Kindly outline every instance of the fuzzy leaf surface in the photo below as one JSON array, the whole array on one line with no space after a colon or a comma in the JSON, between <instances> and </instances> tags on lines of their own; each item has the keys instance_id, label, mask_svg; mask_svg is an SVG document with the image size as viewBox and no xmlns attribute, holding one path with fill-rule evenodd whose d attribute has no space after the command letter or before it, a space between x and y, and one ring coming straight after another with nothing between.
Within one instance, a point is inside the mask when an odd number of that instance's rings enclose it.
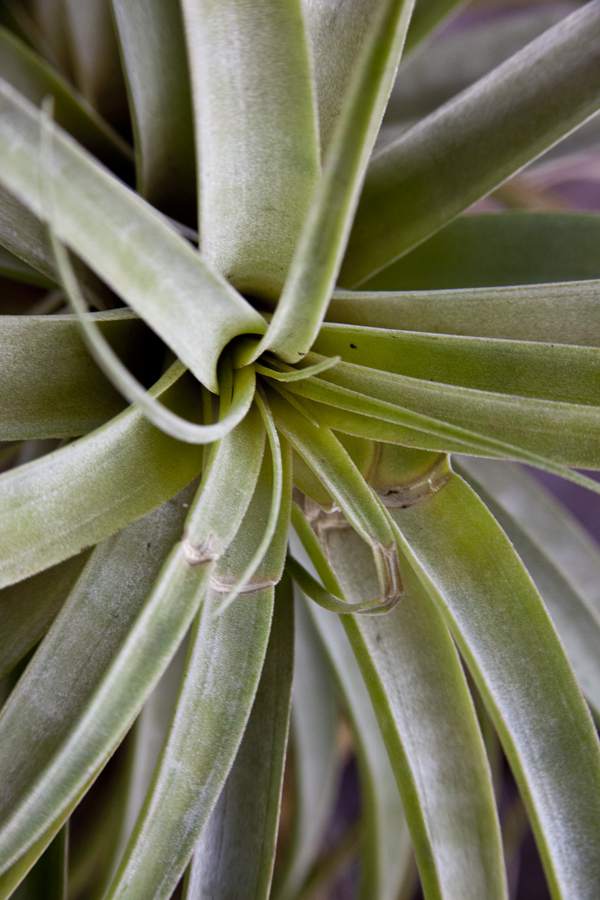
<instances>
[{"instance_id":1,"label":"fuzzy leaf surface","mask_svg":"<svg viewBox=\"0 0 600 900\"><path fill-rule=\"evenodd\" d=\"M595 545L565 509L556 501L533 479L515 465L505 462L462 459L457 468L486 504L513 544L537 587L558 632L582 690L596 716L600 716L600 598L598 592L600 580L600 556Z\"/></svg>"},{"instance_id":2,"label":"fuzzy leaf surface","mask_svg":"<svg viewBox=\"0 0 600 900\"><path fill-rule=\"evenodd\" d=\"M135 309L207 387L217 394L216 364L221 351L232 338L246 332L263 333L265 322L237 292L205 264L187 241L178 235L161 215L104 169L55 126L51 126L53 135L51 159L41 160L41 114L7 84L0 84L0 182L39 218L45 218L40 188L40 173L52 180L55 210L55 229L60 240L77 254L131 306Z\"/></svg>"},{"instance_id":3,"label":"fuzzy leaf surface","mask_svg":"<svg viewBox=\"0 0 600 900\"><path fill-rule=\"evenodd\" d=\"M5 440L78 436L94 430L122 411L125 402L96 366L82 341L76 319L70 315L36 316L0 316L0 376L3 385L0 397L0 439ZM141 321L127 311L120 311L92 314L105 337L130 366L135 366L148 351L147 332Z\"/></svg>"},{"instance_id":4,"label":"fuzzy leaf surface","mask_svg":"<svg viewBox=\"0 0 600 900\"><path fill-rule=\"evenodd\" d=\"M600 280L553 284L523 285L492 288L386 292L335 292L329 307L327 320L352 325L394 329L401 328L417 332L472 335L482 337L522 341L532 341L600 347L600 323L596 315L600 292Z\"/></svg>"},{"instance_id":5,"label":"fuzzy leaf surface","mask_svg":"<svg viewBox=\"0 0 600 900\"><path fill-rule=\"evenodd\" d=\"M189 621L190 598L185 591L169 605L156 589L147 602L148 594L186 519L183 501L192 497L189 490L101 545L91 557L74 590L0 715L0 757L3 774L0 839L0 870L4 871L45 832L82 790L92 774L99 771L122 738L140 706L169 661Z\"/></svg>"},{"instance_id":6,"label":"fuzzy leaf surface","mask_svg":"<svg viewBox=\"0 0 600 900\"><path fill-rule=\"evenodd\" d=\"M267 900L270 890L281 798L281 792L289 723L294 651L294 619L292 586L289 577L285 576L276 588L272 626L261 676L249 719L234 762L215 807L201 834L192 859L185 900L227 900L239 892L241 883L247 900Z\"/></svg>"},{"instance_id":7,"label":"fuzzy leaf surface","mask_svg":"<svg viewBox=\"0 0 600 900\"><path fill-rule=\"evenodd\" d=\"M446 626L409 566L403 567L405 594L399 605L385 617L344 616L342 621L367 685L399 787L425 893L432 898L506 898L499 828L486 758L472 703L459 660ZM323 531L328 558L348 598L355 601L371 595L375 586L374 569L355 534L344 526Z\"/></svg>"},{"instance_id":8,"label":"fuzzy leaf surface","mask_svg":"<svg viewBox=\"0 0 600 900\"><path fill-rule=\"evenodd\" d=\"M0 585L8 585L53 565L102 540L172 497L198 474L202 466L202 448L182 443L169 438L148 423L141 412L129 408L95 432L52 453L0 476L0 498L2 509L0 520ZM181 412L193 416L196 410L189 394L190 387L174 368L152 390Z\"/></svg>"},{"instance_id":9,"label":"fuzzy leaf surface","mask_svg":"<svg viewBox=\"0 0 600 900\"><path fill-rule=\"evenodd\" d=\"M183 0L182 6L190 63L199 167L200 213L200 248L208 263L219 271L241 291L274 298L279 297L319 172L319 147L309 59L300 0L264 0L250 4L236 0Z\"/></svg>"},{"instance_id":10,"label":"fuzzy leaf surface","mask_svg":"<svg viewBox=\"0 0 600 900\"><path fill-rule=\"evenodd\" d=\"M459 96L377 153L371 161L340 277L342 287L355 287L428 237L592 115L600 105L600 2L593 0L549 30Z\"/></svg>"},{"instance_id":11,"label":"fuzzy leaf surface","mask_svg":"<svg viewBox=\"0 0 600 900\"><path fill-rule=\"evenodd\" d=\"M497 729L528 811L552 895L563 900L592 900L600 888L600 866L597 849L600 814L600 750L591 719L563 650L538 593L510 543L482 502L461 479L456 476L426 504L392 512L416 571L448 623Z\"/></svg>"}]
</instances>

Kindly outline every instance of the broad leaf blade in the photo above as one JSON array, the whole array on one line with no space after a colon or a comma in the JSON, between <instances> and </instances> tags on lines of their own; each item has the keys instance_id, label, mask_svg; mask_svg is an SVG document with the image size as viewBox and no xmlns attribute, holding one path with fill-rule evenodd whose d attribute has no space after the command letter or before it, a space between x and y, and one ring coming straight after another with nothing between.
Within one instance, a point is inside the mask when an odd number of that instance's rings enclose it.
<instances>
[{"instance_id":1,"label":"broad leaf blade","mask_svg":"<svg viewBox=\"0 0 600 900\"><path fill-rule=\"evenodd\" d=\"M308 54L300 0L268 0L250 4L236 0L186 0L182 3L190 62L199 160L200 222L200 248L208 263L224 274L241 291L274 298L279 297L319 172L319 148Z\"/></svg>"},{"instance_id":2,"label":"broad leaf blade","mask_svg":"<svg viewBox=\"0 0 600 900\"><path fill-rule=\"evenodd\" d=\"M554 27L461 95L376 154L368 172L339 282L346 287L356 286L425 239L592 115L600 105L600 2L593 0Z\"/></svg>"},{"instance_id":3,"label":"broad leaf blade","mask_svg":"<svg viewBox=\"0 0 600 900\"><path fill-rule=\"evenodd\" d=\"M246 728L233 765L214 809L202 832L193 857L185 896L187 900L225 900L235 895L243 884L244 896L251 900L268 900L275 850L288 731L294 648L293 595L291 581L285 575L276 590L272 627L260 681Z\"/></svg>"},{"instance_id":4,"label":"broad leaf blade","mask_svg":"<svg viewBox=\"0 0 600 900\"><path fill-rule=\"evenodd\" d=\"M135 137L137 190L152 204L180 221L195 221L195 156L191 101L184 35L179 4L171 0L167 2L147 1L141 4L112 0L114 13L130 98Z\"/></svg>"},{"instance_id":5,"label":"broad leaf blade","mask_svg":"<svg viewBox=\"0 0 600 900\"><path fill-rule=\"evenodd\" d=\"M318 379L310 379L292 384L293 394L319 401L318 413L331 428L346 431L344 410L372 419L371 423L358 420L360 430L348 429L351 434L428 449L463 452L512 458L559 473L555 465L594 469L600 465L597 437L600 407L528 398L424 381L341 362ZM403 431L385 428L387 422L405 426Z\"/></svg>"},{"instance_id":6,"label":"broad leaf blade","mask_svg":"<svg viewBox=\"0 0 600 900\"><path fill-rule=\"evenodd\" d=\"M513 341L465 336L435 335L359 326L324 325L314 345L314 352L327 356L338 355L350 363L425 381L515 396L597 406L600 394L600 349L589 347L577 347L525 341Z\"/></svg>"},{"instance_id":7,"label":"broad leaf blade","mask_svg":"<svg viewBox=\"0 0 600 900\"><path fill-rule=\"evenodd\" d=\"M565 282L600 278L600 266L596 251L600 237L600 216L592 213L554 213L515 211L460 217L401 259L366 281L364 288L371 290L422 290Z\"/></svg>"},{"instance_id":8,"label":"broad leaf blade","mask_svg":"<svg viewBox=\"0 0 600 900\"><path fill-rule=\"evenodd\" d=\"M412 0L383 0L366 37L332 137L332 143L303 228L285 286L267 333L256 353L270 348L288 362L297 362L310 349L324 316L338 273L368 160L380 123L401 53L412 9Z\"/></svg>"},{"instance_id":9,"label":"broad leaf blade","mask_svg":"<svg viewBox=\"0 0 600 900\"><path fill-rule=\"evenodd\" d=\"M473 335L490 338L569 344L600 347L600 324L595 314L600 293L600 281L575 282L558 284L520 285L503 288L390 292L335 292L329 307L327 321L355 325L433 333Z\"/></svg>"},{"instance_id":10,"label":"broad leaf blade","mask_svg":"<svg viewBox=\"0 0 600 900\"><path fill-rule=\"evenodd\" d=\"M175 540L179 537L186 513L183 503L192 496L188 491L101 545L94 553L70 597L5 707L0 718L0 756L3 774L0 841L0 867L3 871L31 846L80 793L93 773L97 774L124 735L139 707L168 663L186 629L193 601L184 591L168 604L156 589L146 603L147 596ZM132 690L131 675L135 671L136 683Z\"/></svg>"},{"instance_id":11,"label":"broad leaf blade","mask_svg":"<svg viewBox=\"0 0 600 900\"><path fill-rule=\"evenodd\" d=\"M385 617L344 616L342 620L367 684L401 793L425 894L433 898L505 898L506 892L498 825L487 760L460 661L444 623L409 567L403 568L405 595L399 605ZM374 569L353 531L344 525L323 531L327 553L336 574L349 599L356 600L370 596L374 587Z\"/></svg>"},{"instance_id":12,"label":"broad leaf blade","mask_svg":"<svg viewBox=\"0 0 600 900\"><path fill-rule=\"evenodd\" d=\"M53 127L51 159L41 159L40 142L42 122L40 113L7 84L0 86L0 182L38 217L45 218L40 188L40 173L54 182L55 226L58 237L85 261L128 303L138 312L204 384L217 393L216 364L222 349L233 337L247 332L263 333L265 322L240 295L206 265L190 245L171 228L161 215L106 171L57 128Z\"/></svg>"},{"instance_id":13,"label":"broad leaf blade","mask_svg":"<svg viewBox=\"0 0 600 900\"><path fill-rule=\"evenodd\" d=\"M404 538L416 570L446 618L495 724L528 811L553 896L562 900L593 900L600 888L600 864L597 850L600 815L600 755L597 738L584 702L556 634L534 586L503 532L475 494L457 476L428 503L392 514Z\"/></svg>"},{"instance_id":14,"label":"broad leaf blade","mask_svg":"<svg viewBox=\"0 0 600 900\"><path fill-rule=\"evenodd\" d=\"M50 454L0 476L0 497L2 504L0 523L0 582L2 586L18 581L59 562L102 540L172 497L199 473L202 465L202 448L173 440L149 425L140 412L129 408L97 431ZM185 376L179 380L176 368L165 375L153 390L180 411L191 417L197 412Z\"/></svg>"},{"instance_id":15,"label":"broad leaf blade","mask_svg":"<svg viewBox=\"0 0 600 900\"><path fill-rule=\"evenodd\" d=\"M456 467L476 491L507 534L535 583L555 625L582 690L596 716L600 716L600 606L598 592L600 577L600 557L595 545L564 508L527 474L513 464L503 462L463 459Z\"/></svg>"}]
</instances>

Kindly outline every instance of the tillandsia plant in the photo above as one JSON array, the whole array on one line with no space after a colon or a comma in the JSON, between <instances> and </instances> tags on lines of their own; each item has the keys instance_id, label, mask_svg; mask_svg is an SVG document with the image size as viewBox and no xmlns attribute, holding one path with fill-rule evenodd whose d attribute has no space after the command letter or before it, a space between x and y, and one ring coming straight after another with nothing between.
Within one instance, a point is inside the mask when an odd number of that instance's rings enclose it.
<instances>
[{"instance_id":1,"label":"tillandsia plant","mask_svg":"<svg viewBox=\"0 0 600 900\"><path fill-rule=\"evenodd\" d=\"M409 898L415 865L426 900L500 900L508 895L499 813L499 747L512 770L554 900L596 900L600 895L600 751L592 717L600 714L600 554L564 511L517 463L525 463L599 491L600 485L576 470L600 469L600 220L593 214L515 211L459 216L491 191L515 204L507 179L589 119L600 107L600 0L575 10L440 108L403 104L403 84L419 46L452 9L451 1L367 0L5 0L0 9L0 411L0 671L5 701L0 718L0 897L125 900L306 899L327 864L318 858L335 794L340 703L356 745L363 803L356 846L363 900ZM291 759L283 825L279 823L286 754ZM379 143L375 144L403 51L403 61Z\"/></svg>"}]
</instances>

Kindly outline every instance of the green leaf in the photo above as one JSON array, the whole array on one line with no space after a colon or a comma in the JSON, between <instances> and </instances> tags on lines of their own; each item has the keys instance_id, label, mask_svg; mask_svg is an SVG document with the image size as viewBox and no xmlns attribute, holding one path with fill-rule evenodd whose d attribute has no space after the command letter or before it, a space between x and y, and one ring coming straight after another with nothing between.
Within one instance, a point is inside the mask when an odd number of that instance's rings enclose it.
<instances>
[{"instance_id":1,"label":"green leaf","mask_svg":"<svg viewBox=\"0 0 600 900\"><path fill-rule=\"evenodd\" d=\"M460 900L507 897L499 830L488 765L474 710L458 655L443 621L408 564L402 567L406 594L394 611L383 617L343 617L342 621L367 685L399 787L426 897ZM327 555L348 599L356 601L371 596L376 584L374 568L355 533L344 523L333 523L321 533Z\"/></svg>"},{"instance_id":2,"label":"green leaf","mask_svg":"<svg viewBox=\"0 0 600 900\"><path fill-rule=\"evenodd\" d=\"M0 439L5 440L78 436L96 429L123 409L124 402L90 358L79 332L76 317L70 315L36 316L0 316L0 376L3 386L0 398ZM141 320L125 309L91 315L118 355L137 368L153 347L148 341L148 333Z\"/></svg>"},{"instance_id":3,"label":"green leaf","mask_svg":"<svg viewBox=\"0 0 600 900\"><path fill-rule=\"evenodd\" d=\"M298 893L319 853L334 804L338 780L337 737L337 705L331 668L303 603L296 597L295 604L293 690L291 712L291 734L295 787L294 817L292 834L286 856L273 887L273 900L292 900Z\"/></svg>"},{"instance_id":4,"label":"green leaf","mask_svg":"<svg viewBox=\"0 0 600 900\"><path fill-rule=\"evenodd\" d=\"M345 2L340 3L335 0L301 0L310 51L319 122L319 133L322 157L325 157L351 81L357 57L361 50L370 27L381 5L378 0L364 0L360 3Z\"/></svg>"},{"instance_id":5,"label":"green leaf","mask_svg":"<svg viewBox=\"0 0 600 900\"><path fill-rule=\"evenodd\" d=\"M503 462L464 459L455 467L476 491L507 534L535 583L564 645L567 655L584 693L595 715L600 717L600 605L598 591L600 580L600 556L596 545L564 508L535 481L515 465Z\"/></svg>"},{"instance_id":6,"label":"green leaf","mask_svg":"<svg viewBox=\"0 0 600 900\"><path fill-rule=\"evenodd\" d=\"M103 120L88 102L57 72L21 40L5 28L0 28L0 75L29 100L39 106L47 95L54 97L56 121L77 140L109 167L121 175L129 175L131 171L132 153L131 149L115 130Z\"/></svg>"},{"instance_id":7,"label":"green leaf","mask_svg":"<svg viewBox=\"0 0 600 900\"><path fill-rule=\"evenodd\" d=\"M270 392L269 401L278 427L333 496L338 506L347 517L362 539L370 546L378 573L379 591L373 596L381 596L382 602L388 601L392 603L403 592L395 546L386 514L342 445L327 427L314 425L278 394Z\"/></svg>"},{"instance_id":8,"label":"green leaf","mask_svg":"<svg viewBox=\"0 0 600 900\"><path fill-rule=\"evenodd\" d=\"M327 321L354 325L434 333L474 335L500 339L581 345L600 347L600 323L595 315L600 287L600 281L575 282L570 283L474 289L392 292L335 292L328 310Z\"/></svg>"},{"instance_id":9,"label":"green leaf","mask_svg":"<svg viewBox=\"0 0 600 900\"><path fill-rule=\"evenodd\" d=\"M110 381L129 402L141 408L148 420L171 437L194 444L210 444L230 431L244 418L250 407L255 393L255 375L251 368L236 370L232 376L232 396L227 398L228 408L216 423L197 424L177 415L159 402L132 374L104 337L94 320L87 315L88 310L67 250L56 235L55 206L52 198L48 196L48 228L61 284L76 314L83 338L91 356ZM48 128L49 118L44 118L42 155L50 155L52 149L51 134ZM224 366L230 365L227 357Z\"/></svg>"},{"instance_id":10,"label":"green leaf","mask_svg":"<svg viewBox=\"0 0 600 900\"><path fill-rule=\"evenodd\" d=\"M190 586L175 597L164 588L165 574L147 600L147 596L172 546L180 534L185 516L184 502L192 497L189 490L101 545L92 555L74 590L3 709L0 719L0 766L3 788L0 804L0 871L4 871L32 846L77 797L93 775L98 773L118 744L175 651L195 611L196 580L206 583L211 566L188 569ZM167 572L174 568L170 561Z\"/></svg>"},{"instance_id":11,"label":"green leaf","mask_svg":"<svg viewBox=\"0 0 600 900\"><path fill-rule=\"evenodd\" d=\"M0 634L0 679L9 673L14 667L36 644L46 633L59 610L69 595L89 558L89 550L19 583L3 589L0 593L0 619L3 624Z\"/></svg>"},{"instance_id":12,"label":"green leaf","mask_svg":"<svg viewBox=\"0 0 600 900\"><path fill-rule=\"evenodd\" d=\"M110 881L125 850L134 828L140 812L173 717L179 691L183 677L188 651L188 641L184 639L164 674L145 703L127 739L131 742L128 778L125 786L126 798L123 809L117 843L110 867L106 867L102 893Z\"/></svg>"},{"instance_id":13,"label":"green leaf","mask_svg":"<svg viewBox=\"0 0 600 900\"><path fill-rule=\"evenodd\" d=\"M187 525L187 535L190 555L211 555L215 559L221 557L236 535L254 495L263 463L265 443L265 432L258 408L254 405L240 425L224 437L217 445L203 474L202 486L191 508Z\"/></svg>"},{"instance_id":14,"label":"green leaf","mask_svg":"<svg viewBox=\"0 0 600 900\"><path fill-rule=\"evenodd\" d=\"M275 850L288 731L294 654L294 612L291 580L285 575L276 590L273 621L260 681L245 731L234 762L215 807L201 834L192 859L185 895L186 900L226 900L237 894L243 884L244 897L250 900L266 900L269 896Z\"/></svg>"},{"instance_id":15,"label":"green leaf","mask_svg":"<svg viewBox=\"0 0 600 900\"><path fill-rule=\"evenodd\" d=\"M319 147L308 53L300 0L267 0L251 4L237 0L184 0L182 6L189 54L199 160L200 224L200 248L206 261L231 281L238 290L276 299L280 294L319 172Z\"/></svg>"},{"instance_id":16,"label":"green leaf","mask_svg":"<svg viewBox=\"0 0 600 900\"><path fill-rule=\"evenodd\" d=\"M368 160L376 137L401 53L412 9L412 0L383 0L366 37L334 131L322 176L318 184L299 239L292 264L267 334L256 350L256 356L265 349L271 349L289 363L297 362L309 350L323 319L338 273Z\"/></svg>"},{"instance_id":17,"label":"green leaf","mask_svg":"<svg viewBox=\"0 0 600 900\"><path fill-rule=\"evenodd\" d=\"M96 431L85 437L30 463L0 475L0 503L3 511L0 520L0 585L7 585L51 566L102 540L167 500L199 473L202 463L202 449L175 441L148 424L140 411L128 409ZM163 396L178 411L192 417L195 411L191 385L175 365L152 390L158 396Z\"/></svg>"},{"instance_id":18,"label":"green leaf","mask_svg":"<svg viewBox=\"0 0 600 900\"><path fill-rule=\"evenodd\" d=\"M319 419L344 432L349 421L340 409L377 418L369 427L348 431L361 436L444 452L452 450L513 458L570 478L578 478L577 474L557 470L556 465L595 469L600 465L596 435L600 410L596 407L520 397L420 380L342 362L321 377L293 383L290 387L294 394L328 404L330 408L308 406ZM386 430L385 422L392 422L405 427L403 431ZM410 432L407 428L422 429L422 433Z\"/></svg>"},{"instance_id":19,"label":"green leaf","mask_svg":"<svg viewBox=\"0 0 600 900\"><path fill-rule=\"evenodd\" d=\"M600 349L591 347L576 347L526 341L513 341L465 336L434 335L395 330L329 324L322 326L313 351L326 357L335 354L354 364L430 382L461 386L478 390L576 404L597 405L600 394Z\"/></svg>"},{"instance_id":20,"label":"green leaf","mask_svg":"<svg viewBox=\"0 0 600 900\"><path fill-rule=\"evenodd\" d=\"M462 27L446 31L417 55L409 59L401 66L386 112L386 120L418 118L439 106L499 65L546 30L561 21L572 8L564 5L543 5L526 8L515 7L505 11L504 15L480 22L467 20ZM454 13L461 4L453 0L425 0L424 4L417 1L407 38L406 55L410 45L415 46L426 22L433 24L434 15Z\"/></svg>"},{"instance_id":21,"label":"green leaf","mask_svg":"<svg viewBox=\"0 0 600 900\"><path fill-rule=\"evenodd\" d=\"M46 125L53 133L51 158L42 160L40 148L42 115L7 85L0 85L0 182L38 217L44 218L44 206L40 183L40 173L52 180L51 189L55 204L57 236L88 264L131 306L136 310L206 386L217 394L216 364L222 350L238 334L264 332L266 325L261 316L223 279L206 266L188 242L178 235L159 213L119 182L76 145L55 126Z\"/></svg>"},{"instance_id":22,"label":"green leaf","mask_svg":"<svg viewBox=\"0 0 600 900\"><path fill-rule=\"evenodd\" d=\"M559 23L476 84L378 152L370 164L340 278L343 287L354 287L417 245L593 114L600 105L600 6L592 1Z\"/></svg>"},{"instance_id":23,"label":"green leaf","mask_svg":"<svg viewBox=\"0 0 600 900\"><path fill-rule=\"evenodd\" d=\"M69 826L66 822L43 854L13 895L16 900L57 900L67 900L67 880L69 837Z\"/></svg>"},{"instance_id":24,"label":"green leaf","mask_svg":"<svg viewBox=\"0 0 600 900\"><path fill-rule=\"evenodd\" d=\"M553 627L534 586L504 533L471 489L456 476L426 504L391 513L403 537L415 569L445 617L496 727L529 814L552 895L563 900L592 900L600 891L600 862L597 852L600 816L600 756L597 738L584 702Z\"/></svg>"},{"instance_id":25,"label":"green leaf","mask_svg":"<svg viewBox=\"0 0 600 900\"><path fill-rule=\"evenodd\" d=\"M363 809L361 867L361 896L366 900L397 900L406 865L409 840L403 810L394 775L369 694L341 622L337 617L305 601L302 606L314 623L334 669L350 719L357 746Z\"/></svg>"},{"instance_id":26,"label":"green leaf","mask_svg":"<svg viewBox=\"0 0 600 900\"><path fill-rule=\"evenodd\" d=\"M111 0L124 66L124 73L128 88L135 139L137 190L152 204L180 221L195 221L195 158L191 100L185 42L179 5L175 0L145 2L140 4Z\"/></svg>"},{"instance_id":27,"label":"green leaf","mask_svg":"<svg viewBox=\"0 0 600 900\"><path fill-rule=\"evenodd\" d=\"M156 900L169 897L186 866L200 832L212 812L239 747L257 687L268 641L273 604L273 586L245 595L218 617L214 614L223 597L210 591L196 622L185 675L171 728L141 814L122 863L106 895L106 900L123 897Z\"/></svg>"},{"instance_id":28,"label":"green leaf","mask_svg":"<svg viewBox=\"0 0 600 900\"><path fill-rule=\"evenodd\" d=\"M600 215L585 213L555 213L513 211L502 213L462 216L420 246L367 281L365 287L369 290L423 290L578 281L600 278L600 268L596 251L600 236Z\"/></svg>"}]
</instances>

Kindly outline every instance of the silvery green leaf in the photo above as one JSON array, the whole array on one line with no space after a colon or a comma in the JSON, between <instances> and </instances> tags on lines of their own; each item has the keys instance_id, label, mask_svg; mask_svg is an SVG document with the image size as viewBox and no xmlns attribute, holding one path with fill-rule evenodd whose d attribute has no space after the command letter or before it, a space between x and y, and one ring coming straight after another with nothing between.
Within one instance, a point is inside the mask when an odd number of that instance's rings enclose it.
<instances>
[{"instance_id":1,"label":"silvery green leaf","mask_svg":"<svg viewBox=\"0 0 600 900\"><path fill-rule=\"evenodd\" d=\"M375 154L369 168L339 281L343 287L356 287L434 233L596 112L600 105L600 2L593 0L557 24L466 91Z\"/></svg>"},{"instance_id":2,"label":"silvery green leaf","mask_svg":"<svg viewBox=\"0 0 600 900\"><path fill-rule=\"evenodd\" d=\"M186 900L227 900L238 893L241 885L248 900L266 900L269 896L275 852L288 733L294 652L294 621L292 581L285 575L276 589L272 627L259 685L239 749L215 807L202 831L193 855L184 896Z\"/></svg>"},{"instance_id":3,"label":"silvery green leaf","mask_svg":"<svg viewBox=\"0 0 600 900\"><path fill-rule=\"evenodd\" d=\"M600 888L600 861L596 852L600 818L600 748L587 708L548 615L534 585L506 536L475 493L457 475L427 503L391 512L414 570L443 614L490 713L527 808L551 892L562 900L592 900Z\"/></svg>"},{"instance_id":4,"label":"silvery green leaf","mask_svg":"<svg viewBox=\"0 0 600 900\"><path fill-rule=\"evenodd\" d=\"M204 259L242 291L275 299L280 295L319 172L319 146L308 52L300 0L265 0L249 3L239 0L183 0L182 6L191 73L198 159L200 246Z\"/></svg>"}]
</instances>

